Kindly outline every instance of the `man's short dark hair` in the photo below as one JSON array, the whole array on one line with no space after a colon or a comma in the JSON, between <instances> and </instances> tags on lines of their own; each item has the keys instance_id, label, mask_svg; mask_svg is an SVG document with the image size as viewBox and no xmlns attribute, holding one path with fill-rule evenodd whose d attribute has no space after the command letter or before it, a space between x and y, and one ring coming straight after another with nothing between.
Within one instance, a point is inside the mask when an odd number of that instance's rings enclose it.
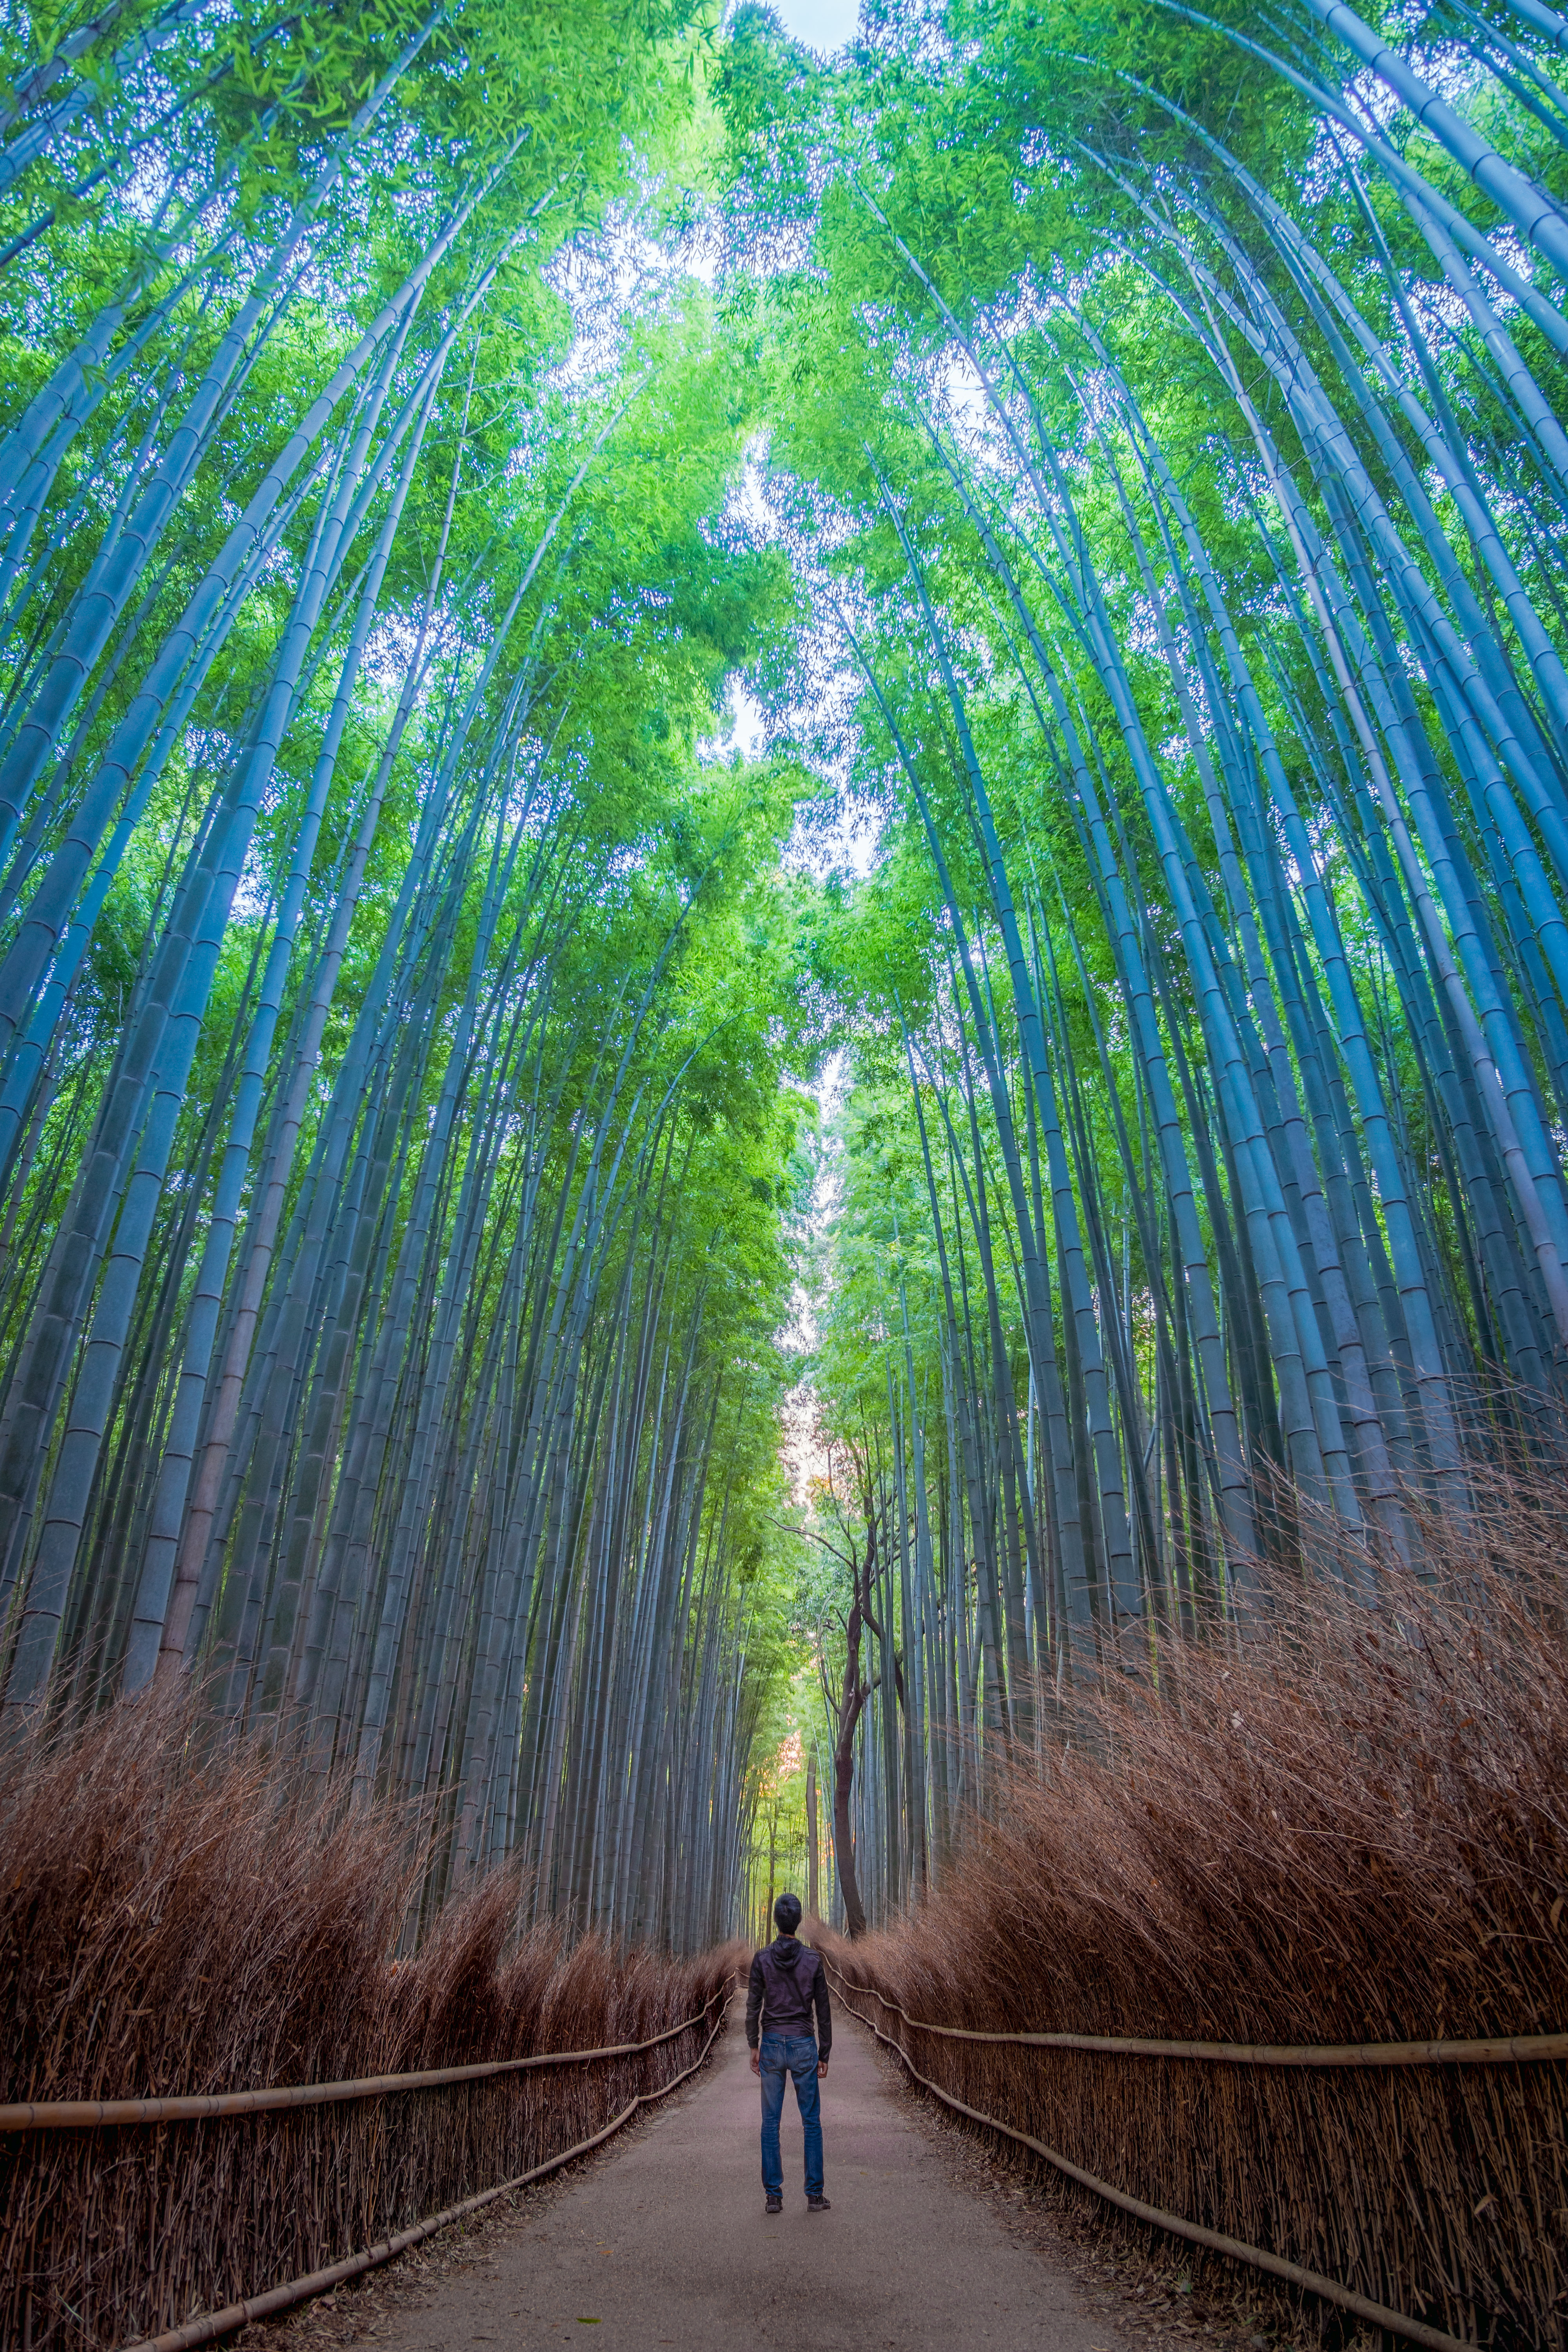
<instances>
[{"instance_id":1,"label":"man's short dark hair","mask_svg":"<svg viewBox=\"0 0 1568 2352\"><path fill-rule=\"evenodd\" d=\"M803 1908L798 1897L792 1893L786 1892L778 1896L773 1907L773 1917L776 1925L784 1934L793 1935L799 1926L803 1916Z\"/></svg>"}]
</instances>

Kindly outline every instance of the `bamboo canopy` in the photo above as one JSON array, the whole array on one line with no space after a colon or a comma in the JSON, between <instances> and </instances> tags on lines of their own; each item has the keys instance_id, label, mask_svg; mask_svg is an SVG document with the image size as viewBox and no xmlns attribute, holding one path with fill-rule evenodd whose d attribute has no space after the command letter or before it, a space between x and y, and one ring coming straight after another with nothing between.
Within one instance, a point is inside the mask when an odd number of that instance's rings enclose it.
<instances>
[{"instance_id":1,"label":"bamboo canopy","mask_svg":"<svg viewBox=\"0 0 1568 2352\"><path fill-rule=\"evenodd\" d=\"M1112 26L1081 9L876 5L831 61L748 5L722 28L679 0L573 10L313 6L292 17L121 0L7 30L0 142L0 1730L6 1739L185 1682L213 1740L269 1733L354 1803L414 1801L437 1826L423 1914L507 1857L526 1867L526 1907L693 1948L749 1914L780 1867L779 1759L793 1738L810 1785L810 1857L852 1929L921 1887L1019 1746L1043 1756L1079 1696L1157 1669L1170 1640L1245 1639L1282 1570L1380 1601L1441 1577L1431 1522L1472 1527L1500 1463L1556 1475L1568 1325L1568 729L1563 31L1550 9L1444 0L1407 24L1300 0L1268 25L1156 0ZM804 1370L821 1475L790 1491L783 1422Z\"/></svg>"}]
</instances>

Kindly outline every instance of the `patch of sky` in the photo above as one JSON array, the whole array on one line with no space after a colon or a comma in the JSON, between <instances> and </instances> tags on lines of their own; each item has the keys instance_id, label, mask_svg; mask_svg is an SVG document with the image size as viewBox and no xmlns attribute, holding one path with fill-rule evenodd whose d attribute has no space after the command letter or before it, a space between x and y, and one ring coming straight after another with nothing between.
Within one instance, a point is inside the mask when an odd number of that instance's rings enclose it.
<instances>
[{"instance_id":1,"label":"patch of sky","mask_svg":"<svg viewBox=\"0 0 1568 2352\"><path fill-rule=\"evenodd\" d=\"M823 794L802 808L784 854L785 861L817 876L863 877L875 862L884 813L856 788L854 768L858 741L852 718L859 687L833 612L833 600L848 593L843 583L829 583L812 561L816 548L841 546L854 534L855 521L794 478L771 470L766 438L758 435L747 451L743 467L725 502L723 528L740 542L781 547L789 554L808 593L815 590L816 614L803 631L789 682L771 694L765 709L753 682L737 672L728 679L721 728L699 745L699 755L710 761L763 758L774 746L789 746L823 782Z\"/></svg>"},{"instance_id":2,"label":"patch of sky","mask_svg":"<svg viewBox=\"0 0 1568 2352\"><path fill-rule=\"evenodd\" d=\"M247 854L235 889L231 908L231 922L235 927L266 921L270 919L274 902L271 877L267 870L264 847L253 841Z\"/></svg>"},{"instance_id":3,"label":"patch of sky","mask_svg":"<svg viewBox=\"0 0 1568 2352\"><path fill-rule=\"evenodd\" d=\"M1163 651L1163 641L1157 617L1147 596L1140 592L1131 598L1124 642L1131 653L1152 658L1161 658Z\"/></svg>"},{"instance_id":4,"label":"patch of sky","mask_svg":"<svg viewBox=\"0 0 1568 2352\"><path fill-rule=\"evenodd\" d=\"M856 38L858 26L858 0L773 0L774 13L792 37L824 57L835 56Z\"/></svg>"},{"instance_id":5,"label":"patch of sky","mask_svg":"<svg viewBox=\"0 0 1568 2352\"><path fill-rule=\"evenodd\" d=\"M364 673L384 689L400 689L419 644L419 629L402 614L388 614L379 619L372 629L365 646L363 660Z\"/></svg>"},{"instance_id":6,"label":"patch of sky","mask_svg":"<svg viewBox=\"0 0 1568 2352\"><path fill-rule=\"evenodd\" d=\"M697 739L696 750L699 761L704 765L729 764L736 758L750 762L764 757L768 747L769 727L766 715L741 673L734 672L725 679L723 704L717 714L718 725L714 733Z\"/></svg>"},{"instance_id":7,"label":"patch of sky","mask_svg":"<svg viewBox=\"0 0 1568 2352\"><path fill-rule=\"evenodd\" d=\"M698 239L686 238L670 247L649 235L647 219L639 209L625 205L612 209L595 232L566 241L544 266L542 278L570 310L573 332L570 347L549 375L551 388L572 396L608 388L626 364L638 323L677 309L691 276L710 278Z\"/></svg>"}]
</instances>

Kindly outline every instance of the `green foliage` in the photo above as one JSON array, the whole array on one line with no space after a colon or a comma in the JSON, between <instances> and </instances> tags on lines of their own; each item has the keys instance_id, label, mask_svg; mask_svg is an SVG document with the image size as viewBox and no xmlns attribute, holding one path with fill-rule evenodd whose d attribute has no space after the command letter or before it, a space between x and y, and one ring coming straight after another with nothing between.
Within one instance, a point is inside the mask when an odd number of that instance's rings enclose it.
<instances>
[{"instance_id":1,"label":"green foliage","mask_svg":"<svg viewBox=\"0 0 1568 2352\"><path fill-rule=\"evenodd\" d=\"M1466 1408L1477 1381L1554 1387L1568 1339L1568 611L1563 605L1565 110L1553 57L1511 12L1378 20L1407 63L1368 66L1311 10L875 0L841 59L824 65L760 5L312 5L296 16L119 1L6 19L0 55L0 1648L11 1710L202 1662L228 1717L300 1707L324 1766L437 1807L437 1880L523 1847L535 1904L687 1936L799 1824L795 1756L825 1741L868 1604L853 1833L884 1903L913 1885L1005 1742L1040 1735L1035 1696L1245 1609L1257 1552L1309 1559L1314 1510L1405 1570L1416 1547L1411 1490L1460 1503L1473 1451L1542 1435L1532 1407ZM796 1512L779 1460L802 1363L784 1335L803 1281L818 1327L805 1372L834 1473ZM849 1094L821 1138L799 1084L837 1054ZM763 757L723 748L737 690L769 712Z\"/></svg>"}]
</instances>

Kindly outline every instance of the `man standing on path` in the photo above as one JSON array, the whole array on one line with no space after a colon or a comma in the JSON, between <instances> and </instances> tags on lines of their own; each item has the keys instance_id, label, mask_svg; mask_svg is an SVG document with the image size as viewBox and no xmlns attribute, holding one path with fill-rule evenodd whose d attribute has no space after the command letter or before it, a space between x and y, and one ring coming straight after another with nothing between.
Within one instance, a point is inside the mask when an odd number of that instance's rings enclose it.
<instances>
[{"instance_id":1,"label":"man standing on path","mask_svg":"<svg viewBox=\"0 0 1568 2352\"><path fill-rule=\"evenodd\" d=\"M831 2043L831 2021L826 1983L821 1956L800 1943L795 1934L803 1915L799 1898L787 1891L774 1903L773 1918L781 1932L772 1944L755 1953L751 1969L745 2022L752 2068L762 2083L762 2169L768 2215L783 2210L783 2180L779 2130L786 2074L793 2077L804 2129L805 2197L809 2211L831 2210L824 2189L824 2165L818 2083L826 2077Z\"/></svg>"}]
</instances>

